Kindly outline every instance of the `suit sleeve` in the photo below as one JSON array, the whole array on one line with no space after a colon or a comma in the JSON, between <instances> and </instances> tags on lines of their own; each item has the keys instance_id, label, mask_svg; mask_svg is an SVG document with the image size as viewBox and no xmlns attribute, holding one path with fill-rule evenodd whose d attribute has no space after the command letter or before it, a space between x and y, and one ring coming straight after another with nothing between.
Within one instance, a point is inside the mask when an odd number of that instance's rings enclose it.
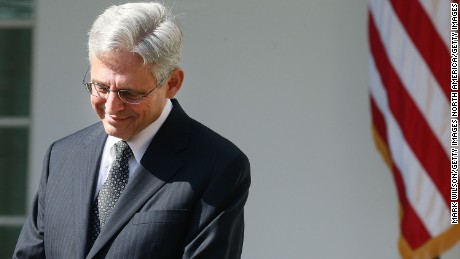
<instances>
[{"instance_id":1,"label":"suit sleeve","mask_svg":"<svg viewBox=\"0 0 460 259\"><path fill-rule=\"evenodd\" d=\"M218 167L216 175L209 184L203 195L199 205L196 210L192 219L192 228L186 241L186 245L182 259L188 259L197 258L204 259L209 258L232 259L236 259L241 257L243 243L244 229L244 206L247 200L250 183L250 168L248 159L242 152L225 164Z\"/></svg>"},{"instance_id":2,"label":"suit sleeve","mask_svg":"<svg viewBox=\"0 0 460 259\"><path fill-rule=\"evenodd\" d=\"M38 192L34 201L32 210L23 227L21 232L13 255L13 259L18 258L45 258L44 241L43 237L44 231L44 213L46 189L46 184L48 177L48 172L50 157L52 146L47 151L43 164L43 169Z\"/></svg>"}]
</instances>

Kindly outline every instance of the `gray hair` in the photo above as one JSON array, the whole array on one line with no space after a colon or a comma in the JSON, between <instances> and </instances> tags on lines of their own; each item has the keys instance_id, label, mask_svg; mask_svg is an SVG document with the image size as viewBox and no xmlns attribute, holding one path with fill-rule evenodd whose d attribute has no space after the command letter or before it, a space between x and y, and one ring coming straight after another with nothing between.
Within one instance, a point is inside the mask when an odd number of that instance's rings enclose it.
<instances>
[{"instance_id":1,"label":"gray hair","mask_svg":"<svg viewBox=\"0 0 460 259\"><path fill-rule=\"evenodd\" d=\"M138 54L143 58L144 64L152 64L153 70L153 74L157 80L161 80L168 76L179 64L181 55L183 35L173 16L162 4L152 2L148 3L129 3L117 6L115 5L108 8L95 20L89 32L88 49L90 59L94 57L101 58L104 54L121 49L130 51Z\"/></svg>"}]
</instances>

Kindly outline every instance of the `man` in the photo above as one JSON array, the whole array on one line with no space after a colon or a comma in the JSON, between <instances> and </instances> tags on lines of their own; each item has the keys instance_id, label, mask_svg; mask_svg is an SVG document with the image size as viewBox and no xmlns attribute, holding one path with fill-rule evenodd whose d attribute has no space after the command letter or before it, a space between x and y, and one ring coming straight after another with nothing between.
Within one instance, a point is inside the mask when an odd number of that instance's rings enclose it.
<instances>
[{"instance_id":1,"label":"man","mask_svg":"<svg viewBox=\"0 0 460 259\"><path fill-rule=\"evenodd\" d=\"M243 208L247 199L250 182L249 163L246 156L230 142L189 117L174 98L183 83L184 72L178 67L182 45L182 33L168 10L158 3L135 3L109 7L94 23L89 33L89 53L90 67L83 82L90 95L92 108L100 118L100 122L53 143L48 150L44 162L42 177L32 213L23 227L13 258L214 258L241 258L244 224Z\"/></svg>"}]
</instances>

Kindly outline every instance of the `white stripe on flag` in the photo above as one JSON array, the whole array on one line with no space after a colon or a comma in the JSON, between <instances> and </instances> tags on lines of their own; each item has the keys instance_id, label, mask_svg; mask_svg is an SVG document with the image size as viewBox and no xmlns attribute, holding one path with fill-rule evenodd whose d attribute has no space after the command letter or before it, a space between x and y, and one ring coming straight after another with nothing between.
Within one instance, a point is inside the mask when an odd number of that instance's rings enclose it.
<instances>
[{"instance_id":1,"label":"white stripe on flag","mask_svg":"<svg viewBox=\"0 0 460 259\"><path fill-rule=\"evenodd\" d=\"M431 236L435 236L447 230L450 226L450 216L449 211L441 195L434 184L413 153L402 134L401 130L388 106L388 99L386 91L382 84L380 76L374 64L374 59L370 56L369 72L370 78L370 90L377 106L382 113L385 119L387 127L388 144L391 157L394 163L400 170L406 190L408 200Z\"/></svg>"},{"instance_id":2,"label":"white stripe on flag","mask_svg":"<svg viewBox=\"0 0 460 259\"><path fill-rule=\"evenodd\" d=\"M371 10L377 28L380 34L389 59L405 88L423 115L446 154L450 154L450 127L446 122L450 121L450 104L433 75L401 24L392 7L388 1L371 1Z\"/></svg>"},{"instance_id":3,"label":"white stripe on flag","mask_svg":"<svg viewBox=\"0 0 460 259\"><path fill-rule=\"evenodd\" d=\"M450 30L445 28L450 28L450 6L451 0L419 0L420 4L428 15L431 21L447 48L450 46Z\"/></svg>"}]
</instances>

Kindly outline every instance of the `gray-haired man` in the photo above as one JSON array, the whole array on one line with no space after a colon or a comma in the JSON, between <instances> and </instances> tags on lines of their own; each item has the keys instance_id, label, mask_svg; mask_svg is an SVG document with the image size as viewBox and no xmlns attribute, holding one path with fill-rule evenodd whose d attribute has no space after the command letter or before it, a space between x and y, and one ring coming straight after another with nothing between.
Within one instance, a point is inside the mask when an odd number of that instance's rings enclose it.
<instances>
[{"instance_id":1,"label":"gray-haired man","mask_svg":"<svg viewBox=\"0 0 460 259\"><path fill-rule=\"evenodd\" d=\"M232 143L189 117L174 98L184 80L184 73L179 66L182 44L182 32L167 9L157 3L135 3L109 7L94 23L89 34L89 52L90 66L83 82L90 95L91 105L102 121L51 144L46 154L40 185L31 216L24 225L13 258L236 258L240 258L243 240L244 220L243 212L250 183L249 163L247 157Z\"/></svg>"}]
</instances>

